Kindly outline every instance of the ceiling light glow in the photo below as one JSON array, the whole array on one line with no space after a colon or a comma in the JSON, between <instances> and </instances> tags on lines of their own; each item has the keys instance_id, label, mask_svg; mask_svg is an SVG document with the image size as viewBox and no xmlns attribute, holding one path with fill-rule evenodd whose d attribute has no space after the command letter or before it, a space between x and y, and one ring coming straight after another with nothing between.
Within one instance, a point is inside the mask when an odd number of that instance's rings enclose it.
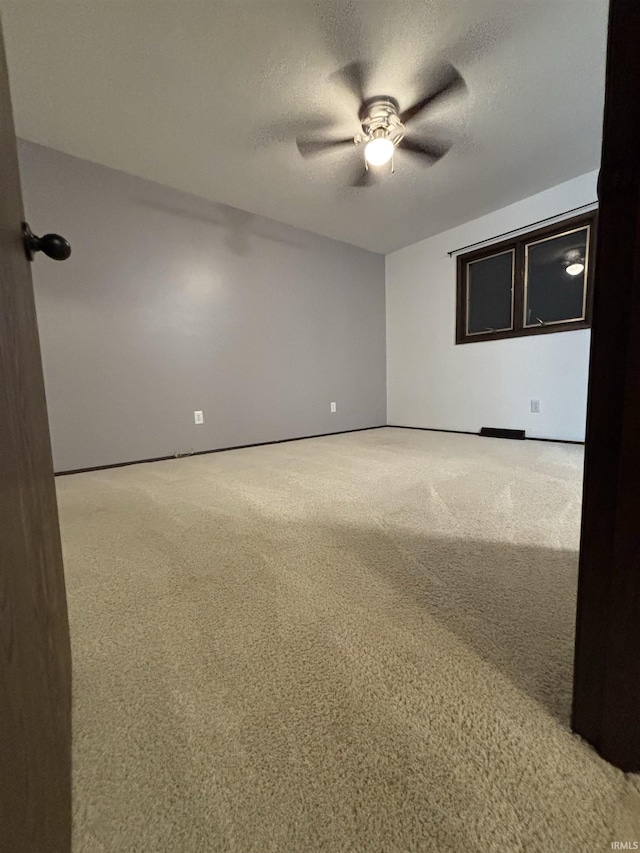
<instances>
[{"instance_id":1,"label":"ceiling light glow","mask_svg":"<svg viewBox=\"0 0 640 853\"><path fill-rule=\"evenodd\" d=\"M372 166L381 166L387 163L392 159L395 148L394 143L388 138L384 136L379 136L368 141L365 147L364 153L367 163Z\"/></svg>"},{"instance_id":2,"label":"ceiling light glow","mask_svg":"<svg viewBox=\"0 0 640 853\"><path fill-rule=\"evenodd\" d=\"M584 271L585 267L582 262L575 262L570 264L566 268L566 273L572 276L576 276L580 274Z\"/></svg>"}]
</instances>

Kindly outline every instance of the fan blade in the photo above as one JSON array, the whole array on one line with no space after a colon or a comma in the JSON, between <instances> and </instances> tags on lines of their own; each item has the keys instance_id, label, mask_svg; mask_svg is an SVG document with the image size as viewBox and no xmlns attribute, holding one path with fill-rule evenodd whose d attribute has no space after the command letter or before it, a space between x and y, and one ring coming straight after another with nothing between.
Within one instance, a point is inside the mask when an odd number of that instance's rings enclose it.
<instances>
[{"instance_id":1,"label":"fan blade","mask_svg":"<svg viewBox=\"0 0 640 853\"><path fill-rule=\"evenodd\" d=\"M315 139L303 138L297 137L296 144L302 157L307 158L311 157L348 145L354 145L354 137L350 137L336 140L328 139Z\"/></svg>"},{"instance_id":2,"label":"fan blade","mask_svg":"<svg viewBox=\"0 0 640 853\"><path fill-rule=\"evenodd\" d=\"M278 120L258 127L252 135L252 140L255 146L265 146L277 143L289 142L293 138L298 136L302 138L309 138L313 135L330 134L335 126L335 120L333 116L323 115L313 115L304 117Z\"/></svg>"},{"instance_id":3,"label":"fan blade","mask_svg":"<svg viewBox=\"0 0 640 853\"><path fill-rule=\"evenodd\" d=\"M356 188L363 188L371 186L375 183L375 175L372 169L366 169L363 164L359 164L352 179L348 184L348 186Z\"/></svg>"},{"instance_id":4,"label":"fan blade","mask_svg":"<svg viewBox=\"0 0 640 853\"><path fill-rule=\"evenodd\" d=\"M346 65L333 74L330 79L341 84L352 94L357 98L360 104L366 99L366 93L370 76L370 66L363 62L357 60Z\"/></svg>"},{"instance_id":5,"label":"fan blade","mask_svg":"<svg viewBox=\"0 0 640 853\"><path fill-rule=\"evenodd\" d=\"M337 67L356 58L371 56L371 41L368 22L370 16L363 6L362 0L307 0L306 5L313 8L312 14L329 56L333 57Z\"/></svg>"},{"instance_id":6,"label":"fan blade","mask_svg":"<svg viewBox=\"0 0 640 853\"><path fill-rule=\"evenodd\" d=\"M421 140L415 137L405 136L400 142L398 147L410 153L419 155L428 158L433 164L445 155L451 146L450 142L431 140Z\"/></svg>"},{"instance_id":7,"label":"fan blade","mask_svg":"<svg viewBox=\"0 0 640 853\"><path fill-rule=\"evenodd\" d=\"M439 84L436 89L401 113L400 119L404 125L412 120L435 102L444 96L452 94L456 92L466 90L466 85L463 78L453 66L447 65L441 76Z\"/></svg>"}]
</instances>

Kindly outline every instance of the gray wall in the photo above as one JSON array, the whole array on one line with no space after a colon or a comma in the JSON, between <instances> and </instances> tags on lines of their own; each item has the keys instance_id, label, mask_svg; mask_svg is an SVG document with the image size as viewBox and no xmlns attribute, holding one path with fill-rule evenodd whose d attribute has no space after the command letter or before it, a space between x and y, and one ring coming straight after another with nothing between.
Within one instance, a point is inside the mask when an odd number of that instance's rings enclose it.
<instances>
[{"instance_id":1,"label":"gray wall","mask_svg":"<svg viewBox=\"0 0 640 853\"><path fill-rule=\"evenodd\" d=\"M386 424L384 257L195 197L30 143L20 142L20 161L27 218L36 234L58 230L72 242L72 257L63 264L38 256L33 268L55 467L66 470L166 455ZM194 425L193 410L204 410L204 425ZM330 401L337 402L337 413L330 414Z\"/></svg>"}]
</instances>

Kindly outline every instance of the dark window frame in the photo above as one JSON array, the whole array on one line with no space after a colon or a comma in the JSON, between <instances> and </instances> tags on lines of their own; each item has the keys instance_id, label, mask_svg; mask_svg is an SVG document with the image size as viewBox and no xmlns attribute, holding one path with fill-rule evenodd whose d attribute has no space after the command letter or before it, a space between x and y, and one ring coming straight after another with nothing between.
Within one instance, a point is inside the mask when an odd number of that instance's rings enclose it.
<instances>
[{"instance_id":1,"label":"dark window frame","mask_svg":"<svg viewBox=\"0 0 640 853\"><path fill-rule=\"evenodd\" d=\"M590 328L592 319L593 287L595 261L597 209L578 216L521 234L517 236L458 256L457 262L456 313L456 344L462 344L561 332ZM589 234L588 253L586 260L586 280L585 317L580 319L556 322L540 326L525 326L524 321L525 277L525 246L542 239L547 239L584 226L590 226ZM467 334L467 268L469 264L510 250L514 252L514 267L512 301L512 329Z\"/></svg>"}]
</instances>

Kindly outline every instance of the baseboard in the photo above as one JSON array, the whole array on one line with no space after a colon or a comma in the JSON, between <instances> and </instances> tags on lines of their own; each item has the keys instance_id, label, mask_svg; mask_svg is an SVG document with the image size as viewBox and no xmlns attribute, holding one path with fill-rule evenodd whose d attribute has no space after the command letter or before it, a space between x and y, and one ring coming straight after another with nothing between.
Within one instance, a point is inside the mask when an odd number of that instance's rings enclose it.
<instances>
[{"instance_id":1,"label":"baseboard","mask_svg":"<svg viewBox=\"0 0 640 853\"><path fill-rule=\"evenodd\" d=\"M156 462L229 451L254 447L259 447L304 440L385 428L386 424L377 426L295 437L248 444L231 446L180 454L175 454L108 464L104 465L65 470L54 472L54 476L61 476L98 471L135 465Z\"/></svg>"},{"instance_id":2,"label":"baseboard","mask_svg":"<svg viewBox=\"0 0 640 853\"><path fill-rule=\"evenodd\" d=\"M407 429L453 434L458 434L479 436L479 432L389 424L383 424L376 426L337 431L248 444L229 446L181 454L175 454L108 464L54 472L54 476L61 476L98 471L149 463L229 451L254 447L259 447L291 442L386 428ZM526 440L558 443L574 445L584 445L585 441L577 441L526 436Z\"/></svg>"},{"instance_id":3,"label":"baseboard","mask_svg":"<svg viewBox=\"0 0 640 853\"><path fill-rule=\"evenodd\" d=\"M556 443L560 443L564 444L584 446L586 441L567 440L550 438L535 437L531 436L526 436L526 440L535 441Z\"/></svg>"},{"instance_id":4,"label":"baseboard","mask_svg":"<svg viewBox=\"0 0 640 853\"><path fill-rule=\"evenodd\" d=\"M427 431L454 434L460 434L478 436L479 432L468 431L433 428L410 426L391 424L387 424L389 428L418 430L421 431Z\"/></svg>"},{"instance_id":5,"label":"baseboard","mask_svg":"<svg viewBox=\"0 0 640 853\"><path fill-rule=\"evenodd\" d=\"M433 428L388 424L388 428L408 429L446 433L479 436L479 432ZM585 445L584 441L567 440L559 439L534 437L525 435L525 440L530 441L536 441L558 443L573 445Z\"/></svg>"}]
</instances>

